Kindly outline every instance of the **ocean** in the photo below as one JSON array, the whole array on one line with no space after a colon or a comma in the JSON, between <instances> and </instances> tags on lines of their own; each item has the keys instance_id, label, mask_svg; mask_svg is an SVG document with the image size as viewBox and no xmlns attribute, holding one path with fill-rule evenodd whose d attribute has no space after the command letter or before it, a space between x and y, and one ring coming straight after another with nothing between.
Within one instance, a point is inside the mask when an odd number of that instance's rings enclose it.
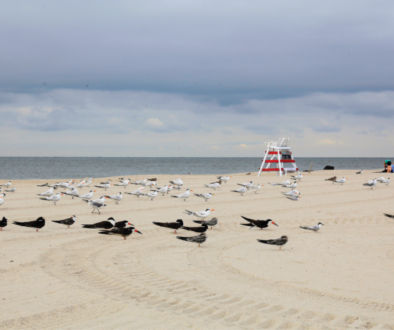
<instances>
[{"instance_id":1,"label":"ocean","mask_svg":"<svg viewBox=\"0 0 394 330\"><path fill-rule=\"evenodd\" d=\"M97 177L163 174L206 174L221 175L245 172L257 172L262 162L262 157L253 157L245 158L239 157L217 158L213 157L207 158L181 157L156 158L150 157L45 157L0 157L0 180L46 179L68 179L72 178ZM337 169L383 169L384 160L393 158L326 158L300 157L295 159L300 171L308 170L313 160L312 170L321 170L327 165L333 166Z\"/></svg>"}]
</instances>

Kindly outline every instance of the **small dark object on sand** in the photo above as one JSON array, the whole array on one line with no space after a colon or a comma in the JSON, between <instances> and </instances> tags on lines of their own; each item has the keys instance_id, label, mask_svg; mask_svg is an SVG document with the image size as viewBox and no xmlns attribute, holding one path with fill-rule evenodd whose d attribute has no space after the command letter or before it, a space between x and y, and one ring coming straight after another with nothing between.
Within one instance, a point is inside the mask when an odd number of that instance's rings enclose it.
<instances>
[{"instance_id":1,"label":"small dark object on sand","mask_svg":"<svg viewBox=\"0 0 394 330\"><path fill-rule=\"evenodd\" d=\"M334 170L334 166L326 165L328 166L324 166L326 167L322 170Z\"/></svg>"}]
</instances>

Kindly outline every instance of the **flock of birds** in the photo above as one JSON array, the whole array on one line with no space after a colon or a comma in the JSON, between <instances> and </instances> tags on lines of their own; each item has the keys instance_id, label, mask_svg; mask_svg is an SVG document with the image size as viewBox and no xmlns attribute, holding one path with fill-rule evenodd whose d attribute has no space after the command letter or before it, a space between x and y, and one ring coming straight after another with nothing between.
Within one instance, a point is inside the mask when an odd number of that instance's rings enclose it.
<instances>
[{"instance_id":1,"label":"flock of birds","mask_svg":"<svg viewBox=\"0 0 394 330\"><path fill-rule=\"evenodd\" d=\"M53 202L55 206L63 194L84 201L93 208L92 214L97 210L100 215L100 209L106 207L105 200L109 199L114 200L116 205L123 200L122 193L114 195L103 195L98 199L93 199L93 195L96 190L92 190L84 194L79 194L78 189L89 187L94 179L88 178L75 185L75 180L59 183L37 185L41 187L49 187L50 189L38 195L41 200ZM190 237L176 236L177 239L198 244L199 248L207 239L206 232L210 226L210 230L219 223L216 217L206 220L214 209L208 208L199 212L185 210L185 214L199 218L192 221L200 226L191 227L185 226L183 220L179 219L174 222L152 222L157 226L172 229L176 235L179 229L198 233L199 235ZM135 197L145 196L153 200L160 194L164 196L173 190L181 190L184 183L180 178L169 181L168 185L158 188L156 178L139 180L132 183L130 179L119 178L120 182L114 183L109 180L93 186L106 190L113 185L126 188L130 184L141 186L132 192L124 192ZM143 234L132 224L127 220L117 222L111 217L106 220L92 224L82 224L82 228L89 229L99 229L98 234L122 236L124 240L133 233ZM273 186L277 186L292 189L288 192L281 193L292 201L298 201L301 193L295 189L303 177L303 173L291 177L294 181L287 180L281 183L268 183ZM240 224L251 229L256 227L262 229L267 228L270 224L278 226L272 219L263 220L253 219L241 216L247 223ZM14 221L12 224L25 227L35 228L37 232L46 225L43 216L33 221L24 222ZM247 183L237 183L242 187L231 191L243 195L249 191L257 193L263 185L255 185L251 181ZM279 238L266 240L257 239L261 243L279 246L279 249L288 242L288 237L284 235ZM217 181L204 186L215 190L221 188L223 183L227 183L232 176L219 176ZM69 227L76 223L76 216L74 215L68 218L60 220L52 220L52 222ZM373 188L379 182L389 184L390 180L382 177L368 182L363 185ZM187 189L183 193L176 195L170 197L186 201L194 190ZM204 199L207 203L215 194L210 193L193 193L194 196ZM316 226L299 226L302 229L316 232L320 230L323 223L319 222ZM335 176L325 180L343 185L348 178L337 179ZM7 218L0 219L0 231L9 224ZM4 203L5 194L0 187L0 206ZM12 181L0 186L8 188L12 185ZM4 190L13 194L16 190L15 186L11 189ZM144 187L148 187L150 191L144 193ZM58 189L62 189L66 191L54 193ZM384 214L393 219L394 215ZM355 174L362 174L361 170Z\"/></svg>"}]
</instances>

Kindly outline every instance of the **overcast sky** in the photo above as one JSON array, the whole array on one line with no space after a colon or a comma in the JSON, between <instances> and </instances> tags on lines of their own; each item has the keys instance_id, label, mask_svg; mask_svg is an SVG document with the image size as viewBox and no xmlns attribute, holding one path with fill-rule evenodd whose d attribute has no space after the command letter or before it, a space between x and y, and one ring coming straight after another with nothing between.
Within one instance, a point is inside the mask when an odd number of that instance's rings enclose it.
<instances>
[{"instance_id":1,"label":"overcast sky","mask_svg":"<svg viewBox=\"0 0 394 330\"><path fill-rule=\"evenodd\" d=\"M261 156L264 151L264 141L290 136L295 156L393 156L394 120L394 1L388 1L239 1L36 1L2 1L0 13L0 156Z\"/></svg>"}]
</instances>

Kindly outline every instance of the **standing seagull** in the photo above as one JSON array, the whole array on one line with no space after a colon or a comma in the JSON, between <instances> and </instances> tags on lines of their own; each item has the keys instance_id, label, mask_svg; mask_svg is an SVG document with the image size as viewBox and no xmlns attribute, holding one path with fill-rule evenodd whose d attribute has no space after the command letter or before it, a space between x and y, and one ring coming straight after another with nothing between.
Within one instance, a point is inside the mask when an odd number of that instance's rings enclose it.
<instances>
[{"instance_id":1,"label":"standing seagull","mask_svg":"<svg viewBox=\"0 0 394 330\"><path fill-rule=\"evenodd\" d=\"M97 202L90 200L85 201L87 200L84 201L88 203L88 205L90 205L93 209L94 210L90 213L94 213L95 210L97 210L99 214L101 214L100 212L100 208L104 207L108 206L107 205L100 202Z\"/></svg>"},{"instance_id":2,"label":"standing seagull","mask_svg":"<svg viewBox=\"0 0 394 330\"><path fill-rule=\"evenodd\" d=\"M157 196L158 192L156 191L151 191L145 194L141 194L144 196L146 196L150 198L152 202L154 197L155 198Z\"/></svg>"},{"instance_id":3,"label":"standing seagull","mask_svg":"<svg viewBox=\"0 0 394 330\"><path fill-rule=\"evenodd\" d=\"M194 212L186 210L185 211L184 213L188 215L197 216L199 218L200 218L204 219L210 215L211 211L214 211L214 209L207 209L204 211Z\"/></svg>"},{"instance_id":4,"label":"standing seagull","mask_svg":"<svg viewBox=\"0 0 394 330\"><path fill-rule=\"evenodd\" d=\"M6 195L7 194L3 193L1 194L0 195L0 204L1 206L4 202L3 196L4 198Z\"/></svg>"},{"instance_id":5,"label":"standing seagull","mask_svg":"<svg viewBox=\"0 0 394 330\"><path fill-rule=\"evenodd\" d=\"M248 189L250 189L251 188L253 184L251 180L250 182L246 183L238 184L240 183L236 184L244 187Z\"/></svg>"},{"instance_id":6,"label":"standing seagull","mask_svg":"<svg viewBox=\"0 0 394 330\"><path fill-rule=\"evenodd\" d=\"M0 222L0 230L1 232L3 228L7 226L8 222L6 217L3 217L1 221Z\"/></svg>"},{"instance_id":7,"label":"standing seagull","mask_svg":"<svg viewBox=\"0 0 394 330\"><path fill-rule=\"evenodd\" d=\"M285 186L286 188L295 189L297 186L297 181L296 181L292 184L290 184Z\"/></svg>"},{"instance_id":8,"label":"standing seagull","mask_svg":"<svg viewBox=\"0 0 394 330\"><path fill-rule=\"evenodd\" d=\"M11 192L12 193L16 191L15 185L12 189L8 189L8 191L6 188L5 192Z\"/></svg>"},{"instance_id":9,"label":"standing seagull","mask_svg":"<svg viewBox=\"0 0 394 330\"><path fill-rule=\"evenodd\" d=\"M6 184L0 185L5 187L8 188L12 185L12 181L7 182Z\"/></svg>"},{"instance_id":10,"label":"standing seagull","mask_svg":"<svg viewBox=\"0 0 394 330\"><path fill-rule=\"evenodd\" d=\"M247 189L246 187L242 187L240 188L235 190L231 190L231 192L233 192L240 193L242 197L243 195L247 190Z\"/></svg>"},{"instance_id":11,"label":"standing seagull","mask_svg":"<svg viewBox=\"0 0 394 330\"><path fill-rule=\"evenodd\" d=\"M157 189L153 191L156 191L157 193L161 193L163 197L167 192L168 194L168 187L166 184L165 186L161 188L157 188Z\"/></svg>"},{"instance_id":12,"label":"standing seagull","mask_svg":"<svg viewBox=\"0 0 394 330\"><path fill-rule=\"evenodd\" d=\"M101 188L105 189L105 191L112 185L110 179L108 182L100 184L101 185L96 185L95 187Z\"/></svg>"},{"instance_id":13,"label":"standing seagull","mask_svg":"<svg viewBox=\"0 0 394 330\"><path fill-rule=\"evenodd\" d=\"M336 180L332 182L334 183L340 183L342 185L345 183L348 178L343 177L342 179Z\"/></svg>"},{"instance_id":14,"label":"standing seagull","mask_svg":"<svg viewBox=\"0 0 394 330\"><path fill-rule=\"evenodd\" d=\"M390 182L390 178L386 179L380 182L386 184L388 186Z\"/></svg>"},{"instance_id":15,"label":"standing seagull","mask_svg":"<svg viewBox=\"0 0 394 330\"><path fill-rule=\"evenodd\" d=\"M93 193L97 191L91 190L91 191L83 195L77 196L80 198L86 200L91 200L93 197Z\"/></svg>"},{"instance_id":16,"label":"standing seagull","mask_svg":"<svg viewBox=\"0 0 394 330\"><path fill-rule=\"evenodd\" d=\"M187 189L185 192L179 195L173 195L170 197L184 199L185 202L186 200L190 195L190 193L194 190Z\"/></svg>"},{"instance_id":17,"label":"standing seagull","mask_svg":"<svg viewBox=\"0 0 394 330\"><path fill-rule=\"evenodd\" d=\"M175 221L177 222L153 222L153 224L154 224L161 227L169 228L174 230L174 234L178 233L176 231L183 226L183 220L179 219Z\"/></svg>"},{"instance_id":18,"label":"standing seagull","mask_svg":"<svg viewBox=\"0 0 394 330\"><path fill-rule=\"evenodd\" d=\"M215 191L217 188L221 188L221 187L220 183L215 182L217 183L212 183L208 185L206 184L205 183L205 187L214 189Z\"/></svg>"},{"instance_id":19,"label":"standing seagull","mask_svg":"<svg viewBox=\"0 0 394 330\"><path fill-rule=\"evenodd\" d=\"M205 234L206 233L201 233L200 235L191 237L183 237L177 236L176 238L180 240L183 240L188 242L197 243L200 248L200 244L204 243L205 242L207 238Z\"/></svg>"},{"instance_id":20,"label":"standing seagull","mask_svg":"<svg viewBox=\"0 0 394 330\"><path fill-rule=\"evenodd\" d=\"M170 183L174 185L181 186L183 185L183 181L179 178L178 179L169 181Z\"/></svg>"},{"instance_id":21,"label":"standing seagull","mask_svg":"<svg viewBox=\"0 0 394 330\"><path fill-rule=\"evenodd\" d=\"M209 199L215 194L210 193L196 194L194 193L195 196L202 198L204 198L207 203L208 200Z\"/></svg>"},{"instance_id":22,"label":"standing seagull","mask_svg":"<svg viewBox=\"0 0 394 330\"><path fill-rule=\"evenodd\" d=\"M258 220L252 219L242 216L241 217L250 223L244 224L242 224L240 225L252 227L249 229L252 229L253 227L257 227L261 229L261 230L268 227L269 223L271 222L273 225L278 226L275 222L270 219L264 220Z\"/></svg>"},{"instance_id":23,"label":"standing seagull","mask_svg":"<svg viewBox=\"0 0 394 330\"><path fill-rule=\"evenodd\" d=\"M115 225L115 220L111 217L107 219L107 220L92 224L82 224L82 228L95 229L110 229L114 227Z\"/></svg>"},{"instance_id":24,"label":"standing seagull","mask_svg":"<svg viewBox=\"0 0 394 330\"><path fill-rule=\"evenodd\" d=\"M54 205L56 205L56 202L60 201L62 193L57 193L57 194L47 197L39 198L42 200L53 202L54 202Z\"/></svg>"},{"instance_id":25,"label":"standing seagull","mask_svg":"<svg viewBox=\"0 0 394 330\"><path fill-rule=\"evenodd\" d=\"M322 225L324 225L323 223L319 222L318 224L313 226L307 227L300 226L301 229L310 230L314 231L315 232L319 231L320 230Z\"/></svg>"},{"instance_id":26,"label":"standing seagull","mask_svg":"<svg viewBox=\"0 0 394 330\"><path fill-rule=\"evenodd\" d=\"M61 220L52 220L52 222L60 224L67 226L68 230L72 224L73 225L76 221L76 216L74 215L69 218Z\"/></svg>"},{"instance_id":27,"label":"standing seagull","mask_svg":"<svg viewBox=\"0 0 394 330\"><path fill-rule=\"evenodd\" d=\"M72 197L73 200L74 198L75 197L79 197L79 194L77 189L73 187L72 186L71 190L64 192L62 192L62 194L67 195Z\"/></svg>"},{"instance_id":28,"label":"standing seagull","mask_svg":"<svg viewBox=\"0 0 394 330\"><path fill-rule=\"evenodd\" d=\"M261 184L257 185L252 185L249 189L250 191L254 191L256 195L257 193L261 188L263 185Z\"/></svg>"},{"instance_id":29,"label":"standing seagull","mask_svg":"<svg viewBox=\"0 0 394 330\"><path fill-rule=\"evenodd\" d=\"M226 183L226 185L228 180L229 182L229 180L232 176L218 176L217 179L221 181Z\"/></svg>"},{"instance_id":30,"label":"standing seagull","mask_svg":"<svg viewBox=\"0 0 394 330\"><path fill-rule=\"evenodd\" d=\"M281 236L281 238L275 239L266 240L262 240L258 239L257 241L261 243L272 245L277 245L279 246L279 250L281 250L281 246L286 244L288 241L288 237L286 236Z\"/></svg>"},{"instance_id":31,"label":"standing seagull","mask_svg":"<svg viewBox=\"0 0 394 330\"><path fill-rule=\"evenodd\" d=\"M294 180L299 180L300 182L303 177L303 175L301 172L300 174L296 176L294 176L290 177Z\"/></svg>"},{"instance_id":32,"label":"standing seagull","mask_svg":"<svg viewBox=\"0 0 394 330\"><path fill-rule=\"evenodd\" d=\"M362 185L366 186L371 187L371 190L373 190L373 186L374 188L377 184L377 180L375 178L374 180L370 180L370 181Z\"/></svg>"},{"instance_id":33,"label":"standing seagull","mask_svg":"<svg viewBox=\"0 0 394 330\"><path fill-rule=\"evenodd\" d=\"M36 228L37 233L39 230L45 226L45 219L42 217L38 217L37 220L26 222L18 222L14 221L13 224L20 226L28 227L32 228Z\"/></svg>"},{"instance_id":34,"label":"standing seagull","mask_svg":"<svg viewBox=\"0 0 394 330\"><path fill-rule=\"evenodd\" d=\"M127 185L130 184L131 180L129 179L125 180L123 180L119 183L115 184L115 186L124 186L124 189L126 189Z\"/></svg>"},{"instance_id":35,"label":"standing seagull","mask_svg":"<svg viewBox=\"0 0 394 330\"><path fill-rule=\"evenodd\" d=\"M40 194L36 194L39 196L52 196L54 194L53 190L57 188L51 187L53 188L51 188L48 190Z\"/></svg>"},{"instance_id":36,"label":"standing seagull","mask_svg":"<svg viewBox=\"0 0 394 330\"><path fill-rule=\"evenodd\" d=\"M141 234L143 234L142 233L133 227L122 228L118 228L116 227L109 230L103 230L99 231L99 234L110 235L115 235L124 237L124 240L126 240L128 236L129 236L134 232Z\"/></svg>"},{"instance_id":37,"label":"standing seagull","mask_svg":"<svg viewBox=\"0 0 394 330\"><path fill-rule=\"evenodd\" d=\"M105 198L116 200L115 201L116 204L119 204L117 203L121 201L123 197L122 198L122 194L120 191L119 194L115 195L107 196L106 194Z\"/></svg>"},{"instance_id":38,"label":"standing seagull","mask_svg":"<svg viewBox=\"0 0 394 330\"><path fill-rule=\"evenodd\" d=\"M132 192L131 193L127 192L125 193L127 194L137 196L139 198L140 195L144 195L143 193L144 187L141 187Z\"/></svg>"}]
</instances>

